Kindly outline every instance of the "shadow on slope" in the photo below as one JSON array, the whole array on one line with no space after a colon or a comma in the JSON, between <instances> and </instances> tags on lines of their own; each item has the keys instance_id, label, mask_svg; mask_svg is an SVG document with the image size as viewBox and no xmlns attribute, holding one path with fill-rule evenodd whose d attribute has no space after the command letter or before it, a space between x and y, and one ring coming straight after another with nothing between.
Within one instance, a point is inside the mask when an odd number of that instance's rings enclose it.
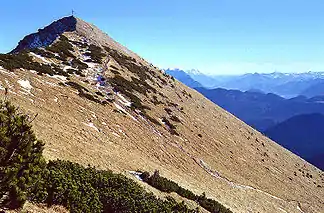
<instances>
[{"instance_id":1,"label":"shadow on slope","mask_svg":"<svg viewBox=\"0 0 324 213\"><path fill-rule=\"evenodd\" d=\"M324 170L324 115L315 113L317 114L307 114L295 116L266 130L265 133L270 138L301 157L308 161L322 170Z\"/></svg>"}]
</instances>

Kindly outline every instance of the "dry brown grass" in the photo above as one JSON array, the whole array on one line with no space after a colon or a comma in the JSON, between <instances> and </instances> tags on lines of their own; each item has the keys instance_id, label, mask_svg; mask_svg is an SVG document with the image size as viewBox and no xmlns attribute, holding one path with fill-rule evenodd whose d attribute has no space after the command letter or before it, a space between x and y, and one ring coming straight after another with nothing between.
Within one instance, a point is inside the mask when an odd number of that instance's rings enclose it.
<instances>
[{"instance_id":1,"label":"dry brown grass","mask_svg":"<svg viewBox=\"0 0 324 213\"><path fill-rule=\"evenodd\" d=\"M10 88L9 98L12 102L20 107L22 111L32 114L38 114L37 119L33 123L37 136L46 143L44 155L49 160L58 158L80 163L84 165L90 164L102 169L111 169L117 172L122 172L139 169L153 172L157 168L162 175L199 194L206 192L207 196L214 198L235 212L292 212L300 213L297 207L298 202L303 212L313 213L320 213L324 208L324 190L316 185L324 186L324 176L322 172L295 155L283 148L211 102L195 91L178 82L170 83L162 88L152 84L156 89L167 97L158 96L165 104L157 105L151 104L148 97L140 96L143 102L153 109L148 114L157 119L167 115L163 108L169 107L182 122L176 124L180 137L171 135L165 127L154 125L145 121L133 112L129 111L138 121L122 114L114 112L115 106L111 104L105 106L91 102L78 96L75 89L58 86L59 80L44 76L39 76L28 71L18 70L13 74L0 69L0 85ZM33 87L30 94L22 94L22 88L16 81L20 79L28 79ZM213 177L197 164L201 160L208 164L211 169L217 171L225 179ZM312 174L312 178L303 177L299 169ZM173 81L163 76L159 71L152 68L156 73L169 82ZM192 99L182 94L183 89L192 94ZM85 125L92 122L101 132ZM166 106L168 101L179 105L179 107ZM70 32L69 37L79 38L79 35ZM123 75L133 76L126 70L122 70ZM74 81L80 81L76 76ZM293 172L298 172L296 177ZM90 84L86 86L93 88ZM184 108L182 113L180 107ZM231 180L234 184L227 182ZM157 82L157 78L152 79Z\"/></svg>"},{"instance_id":2,"label":"dry brown grass","mask_svg":"<svg viewBox=\"0 0 324 213\"><path fill-rule=\"evenodd\" d=\"M31 202L26 202L23 208L18 210L7 211L5 212L12 213L68 213L69 211L64 208L60 206L54 206L48 207L44 205L29 203Z\"/></svg>"}]
</instances>

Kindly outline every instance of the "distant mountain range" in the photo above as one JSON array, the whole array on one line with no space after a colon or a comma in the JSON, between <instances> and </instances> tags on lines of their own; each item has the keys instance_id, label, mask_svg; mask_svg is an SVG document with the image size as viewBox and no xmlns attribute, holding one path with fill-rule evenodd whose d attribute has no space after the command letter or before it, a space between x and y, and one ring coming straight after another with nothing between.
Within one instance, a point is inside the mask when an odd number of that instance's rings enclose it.
<instances>
[{"instance_id":1,"label":"distant mountain range","mask_svg":"<svg viewBox=\"0 0 324 213\"><path fill-rule=\"evenodd\" d=\"M303 95L307 97L312 97L322 95L324 95L324 72L316 72L294 73L280 73L276 72L267 74L257 73L250 73L241 75L229 76L231 75L213 76L206 75L196 70L192 70L184 71L179 69L175 70L169 69L170 75L172 71L176 72L181 71L188 75L195 81L199 82L203 87L208 88L216 88L235 89L243 91L257 90L266 93L274 93L286 98L294 97L299 95ZM181 81L183 77L189 78L186 76L182 76L180 73L176 78Z\"/></svg>"},{"instance_id":2,"label":"distant mountain range","mask_svg":"<svg viewBox=\"0 0 324 213\"><path fill-rule=\"evenodd\" d=\"M265 133L269 137L283 146L288 149L310 162L314 165L324 170L324 115L316 113L317 114L308 114L298 115L293 117L266 130Z\"/></svg>"},{"instance_id":3,"label":"distant mountain range","mask_svg":"<svg viewBox=\"0 0 324 213\"><path fill-rule=\"evenodd\" d=\"M322 80L318 81L319 82L313 84L302 91L301 94L302 95L309 97L313 97L319 95L324 95L324 80Z\"/></svg>"},{"instance_id":4,"label":"distant mountain range","mask_svg":"<svg viewBox=\"0 0 324 213\"><path fill-rule=\"evenodd\" d=\"M313 164L324 170L324 138L324 96L319 96L311 98L300 96L290 99L286 99L271 93L265 94L251 91L247 92L242 92L238 90L214 89L197 88L195 89L212 101L233 114L256 129L262 132L281 145Z\"/></svg>"},{"instance_id":5,"label":"distant mountain range","mask_svg":"<svg viewBox=\"0 0 324 213\"><path fill-rule=\"evenodd\" d=\"M216 212L220 213L239 212L308 212L317 213L322 212L324 205L324 174L316 168L277 144L190 88L172 78L141 57L114 40L95 26L73 16L69 16L56 21L21 40L12 53L0 55L0 99L7 99L17 106L17 110L6 104L0 108L1 125L0 130L0 212L8 212L4 205L17 208L26 198L30 199L28 205L35 201L61 205L71 212ZM42 164L43 160L38 160L40 146L32 132L24 134L31 124L37 135L45 144L44 159L60 159L59 163L51 162L42 170L43 166L33 167L34 163ZM270 94L279 104L282 98ZM295 101L305 101L304 97ZM24 209L16 211L28 212Z\"/></svg>"},{"instance_id":6,"label":"distant mountain range","mask_svg":"<svg viewBox=\"0 0 324 213\"><path fill-rule=\"evenodd\" d=\"M304 82L291 82L286 84L285 88L292 88L300 86L300 93L307 95L305 96L301 95L288 99L272 93L266 93L262 91L263 87L256 82L256 88L251 88L247 91L243 92L239 90L231 90L219 88L213 89L209 89L200 87L194 88L209 99L256 129L262 132L281 145L323 170L324 170L324 134L322 134L324 125L324 96L316 96L324 87L321 83L321 79L312 78L310 74L305 74L304 78ZM187 73L203 76L197 72L172 71L168 70L167 73L182 81L188 85L198 85L190 82L197 82ZM251 74L255 79L259 78L260 82L265 78L263 75ZM312 82L315 84L305 89L304 85L308 83ZM284 78L285 74L278 74L277 78ZM295 78L301 78L302 74L300 74ZM287 75L293 79L295 75ZM250 75L245 75L245 78L248 79ZM269 74L268 76L275 77ZM313 98L305 97L308 96Z\"/></svg>"},{"instance_id":7,"label":"distant mountain range","mask_svg":"<svg viewBox=\"0 0 324 213\"><path fill-rule=\"evenodd\" d=\"M323 87L317 85L323 85L324 81L324 73L310 72L305 73L295 74L278 73L262 74L257 73L251 74L246 74L238 76L234 76L227 81L223 82L214 85L214 88L219 87L229 89L237 89L243 91L254 89L258 89L267 93L274 93L284 97L289 98L294 97L300 95L304 95L308 97L323 95L324 93Z\"/></svg>"},{"instance_id":8,"label":"distant mountain range","mask_svg":"<svg viewBox=\"0 0 324 213\"><path fill-rule=\"evenodd\" d=\"M265 131L268 128L296 115L314 113L320 113L324 114L324 96L319 96L312 98L307 98L303 96L299 96L291 99L286 99L271 93L266 94L257 92L249 92L251 91L244 92L237 90L228 90L219 88L215 89L197 88L195 89L212 101L233 114L261 132Z\"/></svg>"}]
</instances>

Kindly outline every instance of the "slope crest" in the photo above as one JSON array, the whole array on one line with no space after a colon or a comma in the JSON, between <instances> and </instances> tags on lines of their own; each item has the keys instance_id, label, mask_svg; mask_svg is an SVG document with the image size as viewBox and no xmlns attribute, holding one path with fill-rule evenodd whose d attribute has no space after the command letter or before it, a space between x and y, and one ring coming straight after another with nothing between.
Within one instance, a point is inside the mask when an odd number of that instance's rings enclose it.
<instances>
[{"instance_id":1,"label":"slope crest","mask_svg":"<svg viewBox=\"0 0 324 213\"><path fill-rule=\"evenodd\" d=\"M128 174L137 170L152 172L157 169L161 175L198 194L205 192L207 196L218 201L235 212L278 212L280 208L287 212L301 213L298 208L305 212L320 212L323 206L323 191L321 187L324 182L323 174L318 169L292 154L205 98L197 92L185 86L131 52L94 26L76 18L77 22L75 31L66 31L47 47L31 49L27 53L19 52L13 55L0 55L0 89L3 95L8 87L9 99L31 114L38 114L34 125L36 133L40 139L46 142L44 154L47 159L62 159ZM313 179L294 174L298 169L311 174Z\"/></svg>"}]
</instances>

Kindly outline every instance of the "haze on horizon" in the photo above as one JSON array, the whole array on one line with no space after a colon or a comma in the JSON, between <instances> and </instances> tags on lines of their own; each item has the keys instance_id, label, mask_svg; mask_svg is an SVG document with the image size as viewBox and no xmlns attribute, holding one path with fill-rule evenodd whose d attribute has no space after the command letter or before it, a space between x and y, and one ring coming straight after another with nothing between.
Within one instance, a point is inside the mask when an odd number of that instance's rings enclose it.
<instances>
[{"instance_id":1,"label":"haze on horizon","mask_svg":"<svg viewBox=\"0 0 324 213\"><path fill-rule=\"evenodd\" d=\"M180 0L175 2L170 0L155 2L147 0L139 1L92 1L82 2L74 0L70 1L49 1L32 0L28 1L6 1L2 3L0 10L1 17L0 46L0 52L9 52L26 35L34 32L61 17L70 15L72 9L76 11L76 16L97 26L112 37L130 49L160 68L177 67L184 69L197 69L204 73L211 74L235 74L260 72L264 73L277 72L295 72L324 71L324 42L323 37L324 31L323 22L324 14L322 10L324 2L317 0L304 1L300 0L266 0L262 1L254 0L241 1L237 0L207 0L203 3L196 1L188 1Z\"/></svg>"}]
</instances>

